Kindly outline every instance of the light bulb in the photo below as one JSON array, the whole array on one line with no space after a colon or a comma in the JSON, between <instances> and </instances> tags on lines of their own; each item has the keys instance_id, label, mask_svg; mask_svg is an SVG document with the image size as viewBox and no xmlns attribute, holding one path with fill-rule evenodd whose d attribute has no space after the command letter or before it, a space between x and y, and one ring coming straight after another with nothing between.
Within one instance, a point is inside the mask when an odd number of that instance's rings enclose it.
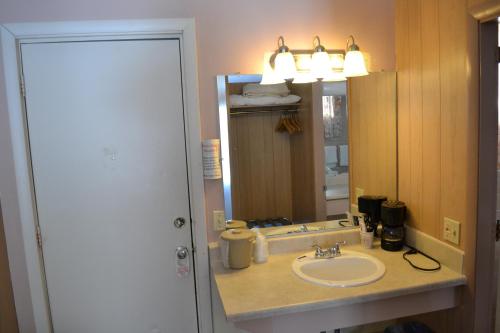
<instances>
[{"instance_id":1,"label":"light bulb","mask_svg":"<svg viewBox=\"0 0 500 333\"><path fill-rule=\"evenodd\" d=\"M360 51L356 50L351 50L353 51L348 51L345 57L344 66L344 72L343 72L346 77L352 77L363 76L368 75L363 55Z\"/></svg>"},{"instance_id":2,"label":"light bulb","mask_svg":"<svg viewBox=\"0 0 500 333\"><path fill-rule=\"evenodd\" d=\"M285 82L283 79L279 78L271 66L270 61L271 58L273 54L273 52L266 52L264 56L263 71L262 78L260 84L265 85L284 83Z\"/></svg>"},{"instance_id":3,"label":"light bulb","mask_svg":"<svg viewBox=\"0 0 500 333\"><path fill-rule=\"evenodd\" d=\"M284 80L290 80L294 78L296 74L296 68L294 58L291 52L281 52L283 53L278 53L275 59L275 72L278 77Z\"/></svg>"},{"instance_id":4,"label":"light bulb","mask_svg":"<svg viewBox=\"0 0 500 333\"><path fill-rule=\"evenodd\" d=\"M332 73L330 58L327 52L323 51L324 52L314 52L312 56L311 69L311 73L313 77L320 78L320 79L328 76Z\"/></svg>"}]
</instances>

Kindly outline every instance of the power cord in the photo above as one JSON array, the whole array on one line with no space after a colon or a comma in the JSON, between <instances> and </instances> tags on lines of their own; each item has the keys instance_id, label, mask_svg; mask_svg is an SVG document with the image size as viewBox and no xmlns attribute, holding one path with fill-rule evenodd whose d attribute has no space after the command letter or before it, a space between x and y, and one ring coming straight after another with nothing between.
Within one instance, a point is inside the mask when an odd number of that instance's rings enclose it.
<instances>
[{"instance_id":1,"label":"power cord","mask_svg":"<svg viewBox=\"0 0 500 333\"><path fill-rule=\"evenodd\" d=\"M436 271L441 269L441 264L439 261L432 257L420 251L415 248L408 245L405 245L411 249L407 251L403 254L403 259L407 261L412 267L418 270L427 271ZM420 254L432 261L436 263L439 266L432 268L427 268L418 266L411 261L411 260L407 258L410 255L417 255L415 254Z\"/></svg>"}]
</instances>

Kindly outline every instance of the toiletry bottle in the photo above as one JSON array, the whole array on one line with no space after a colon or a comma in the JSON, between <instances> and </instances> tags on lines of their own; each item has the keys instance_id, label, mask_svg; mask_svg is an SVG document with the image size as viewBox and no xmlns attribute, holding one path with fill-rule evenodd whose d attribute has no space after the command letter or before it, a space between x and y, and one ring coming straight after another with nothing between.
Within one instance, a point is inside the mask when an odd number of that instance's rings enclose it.
<instances>
[{"instance_id":1,"label":"toiletry bottle","mask_svg":"<svg viewBox=\"0 0 500 333\"><path fill-rule=\"evenodd\" d=\"M255 263L263 263L267 262L269 254L268 251L268 242L265 236L261 234L259 228L253 228L252 231L256 232L256 236L254 250L254 259Z\"/></svg>"}]
</instances>

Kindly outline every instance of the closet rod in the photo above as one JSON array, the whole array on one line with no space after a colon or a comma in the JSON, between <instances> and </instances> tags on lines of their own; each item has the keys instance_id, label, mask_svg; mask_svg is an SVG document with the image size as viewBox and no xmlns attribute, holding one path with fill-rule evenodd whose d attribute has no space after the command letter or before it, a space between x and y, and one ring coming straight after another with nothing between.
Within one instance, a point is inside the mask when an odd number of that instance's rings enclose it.
<instances>
[{"instance_id":1,"label":"closet rod","mask_svg":"<svg viewBox=\"0 0 500 333\"><path fill-rule=\"evenodd\" d=\"M263 110L243 111L230 111L229 115L243 115L248 114L267 113L277 112L290 113L296 113L300 111L304 111L307 110L302 108L300 109L279 109Z\"/></svg>"}]
</instances>

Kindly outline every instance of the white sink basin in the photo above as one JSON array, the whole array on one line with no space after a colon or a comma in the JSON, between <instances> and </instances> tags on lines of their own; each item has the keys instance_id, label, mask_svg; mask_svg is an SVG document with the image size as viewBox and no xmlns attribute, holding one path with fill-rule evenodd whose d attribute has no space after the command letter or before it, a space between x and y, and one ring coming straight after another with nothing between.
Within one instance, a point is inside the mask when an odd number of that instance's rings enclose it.
<instances>
[{"instance_id":1,"label":"white sink basin","mask_svg":"<svg viewBox=\"0 0 500 333\"><path fill-rule=\"evenodd\" d=\"M374 282L382 277L385 272L385 265L379 260L369 255L363 253L347 250L342 250L342 255L338 257L327 259L314 259L314 252L307 253L293 261L292 267L293 271L300 277L305 280L317 284L335 287L348 287L368 284Z\"/></svg>"}]
</instances>

